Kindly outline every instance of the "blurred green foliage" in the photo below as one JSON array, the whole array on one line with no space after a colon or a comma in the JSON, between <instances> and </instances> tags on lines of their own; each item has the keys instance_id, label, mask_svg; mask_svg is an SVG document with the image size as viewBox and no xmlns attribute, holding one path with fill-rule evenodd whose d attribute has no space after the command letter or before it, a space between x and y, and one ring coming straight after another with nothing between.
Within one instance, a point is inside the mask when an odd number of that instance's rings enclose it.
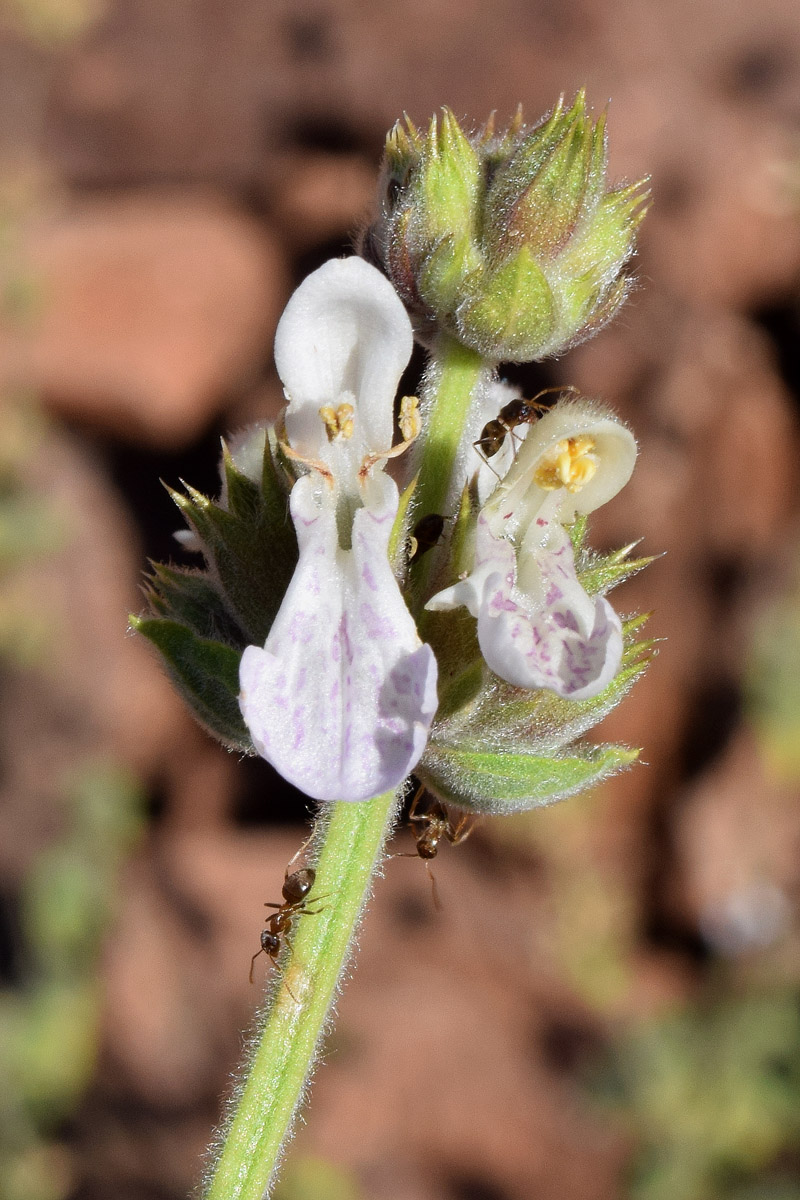
<instances>
[{"instance_id":1,"label":"blurred green foliage","mask_svg":"<svg viewBox=\"0 0 800 1200\"><path fill-rule=\"evenodd\" d=\"M768 765L779 778L789 781L800 781L800 564L797 564L790 587L782 598L774 602L759 622L747 682L747 696L750 715L759 736Z\"/></svg>"},{"instance_id":2,"label":"blurred green foliage","mask_svg":"<svg viewBox=\"0 0 800 1200\"><path fill-rule=\"evenodd\" d=\"M363 1200L363 1193L353 1175L344 1168L322 1159L309 1156L298 1156L289 1160L275 1189L274 1200Z\"/></svg>"},{"instance_id":3,"label":"blurred green foliage","mask_svg":"<svg viewBox=\"0 0 800 1200\"><path fill-rule=\"evenodd\" d=\"M143 825L143 806L139 789L123 770L98 762L80 768L66 788L64 833L35 861L24 881L21 900L21 965L19 986L0 990L0 1200L60 1200L70 1188L67 1154L47 1142L81 1097L95 1066L99 1009L102 998L97 959L118 907L121 867Z\"/></svg>"},{"instance_id":4,"label":"blurred green foliage","mask_svg":"<svg viewBox=\"0 0 800 1200\"><path fill-rule=\"evenodd\" d=\"M720 995L634 1029L621 1039L613 1051L624 1109L640 1145L630 1186L630 1200L743 1200L748 1197L800 1198L800 1039L800 1001L795 993L776 991L771 994Z\"/></svg>"},{"instance_id":5,"label":"blurred green foliage","mask_svg":"<svg viewBox=\"0 0 800 1200\"><path fill-rule=\"evenodd\" d=\"M64 784L60 834L33 861L19 888L19 941L6 988L0 989L0 1200L60 1200L70 1191L70 1155L57 1141L59 1125L71 1113L87 1085L95 1065L101 992L97 961L116 912L121 867L142 827L143 807L139 790L127 774L108 762L84 762ZM33 482L32 466L42 449L45 423L30 395L2 396L3 426L0 455L0 667L16 671L45 664L53 636L53 624L38 593L31 595L25 580L25 565L46 558L70 544L65 522ZM0 291L0 308L12 321L26 318L20 299L30 293L12 271ZM0 260L8 268L13 239L6 213L0 203Z\"/></svg>"},{"instance_id":6,"label":"blurred green foliage","mask_svg":"<svg viewBox=\"0 0 800 1200\"><path fill-rule=\"evenodd\" d=\"M104 13L107 7L105 0L4 0L3 9L4 20L26 36L47 47L70 41L83 33Z\"/></svg>"},{"instance_id":7,"label":"blurred green foliage","mask_svg":"<svg viewBox=\"0 0 800 1200\"><path fill-rule=\"evenodd\" d=\"M651 1015L644 1016L636 999L637 977L647 966L642 957L641 902L634 889L635 875L620 874L614 856L607 853L607 827L614 819L613 794L604 788L541 812L521 814L483 828L484 835L518 852L527 845L546 870L555 922L552 952L572 988L606 1034L606 1045L587 1066L586 1081L596 1097L604 1099L630 1135L630 1169L624 1190L625 1200L800 1200L800 981L790 966L780 972L768 949L752 949L742 958L710 960L693 991L693 1000L681 1003L682 986Z\"/></svg>"},{"instance_id":8,"label":"blurred green foliage","mask_svg":"<svg viewBox=\"0 0 800 1200\"><path fill-rule=\"evenodd\" d=\"M0 619L0 663L24 668L41 662L46 654L52 635L51 622L39 597L33 604L24 580L16 568L62 548L68 536L65 522L29 484L28 469L43 440L44 421L29 396L2 397L3 436L0 442Z\"/></svg>"}]
</instances>

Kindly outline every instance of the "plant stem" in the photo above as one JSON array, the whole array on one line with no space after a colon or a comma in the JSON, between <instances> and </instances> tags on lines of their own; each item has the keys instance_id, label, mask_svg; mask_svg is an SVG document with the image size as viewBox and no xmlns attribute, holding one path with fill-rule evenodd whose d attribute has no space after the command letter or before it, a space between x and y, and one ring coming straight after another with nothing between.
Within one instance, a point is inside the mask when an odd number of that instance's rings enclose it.
<instances>
[{"instance_id":1,"label":"plant stem","mask_svg":"<svg viewBox=\"0 0 800 1200\"><path fill-rule=\"evenodd\" d=\"M266 1020L227 1129L225 1143L205 1191L206 1200L263 1200L315 1063L317 1050L350 953L352 942L395 811L395 795L390 793L355 804L341 801L325 807L325 825L318 837L319 851L315 884L308 903L313 915L297 917L292 934L293 948L285 963L266 1011Z\"/></svg>"},{"instance_id":2,"label":"plant stem","mask_svg":"<svg viewBox=\"0 0 800 1200\"><path fill-rule=\"evenodd\" d=\"M430 514L452 517L457 509L463 484L458 469L459 453L463 454L466 431L470 428L470 409L481 375L492 367L479 354L442 334L434 348L425 387L426 427L418 467L418 482L414 493L415 519L419 520ZM417 619L420 635L425 638L429 617L422 609L430 594L429 582L434 577L441 554L434 550L416 563L410 575L411 609Z\"/></svg>"},{"instance_id":3,"label":"plant stem","mask_svg":"<svg viewBox=\"0 0 800 1200\"><path fill-rule=\"evenodd\" d=\"M427 425L419 468L419 481L414 493L415 511L419 518L434 513L445 515L449 507L458 502L459 496L449 497L456 460L466 424L472 396L481 375L487 365L484 359L474 351L442 335L434 349L427 394Z\"/></svg>"}]
</instances>

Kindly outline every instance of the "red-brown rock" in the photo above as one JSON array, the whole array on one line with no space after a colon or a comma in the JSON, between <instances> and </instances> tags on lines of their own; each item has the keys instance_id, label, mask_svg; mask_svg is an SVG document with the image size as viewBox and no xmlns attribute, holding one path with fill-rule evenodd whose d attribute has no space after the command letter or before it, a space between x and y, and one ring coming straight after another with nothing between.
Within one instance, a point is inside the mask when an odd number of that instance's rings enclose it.
<instances>
[{"instance_id":1,"label":"red-brown rock","mask_svg":"<svg viewBox=\"0 0 800 1200\"><path fill-rule=\"evenodd\" d=\"M199 194L89 200L34 224L26 231L27 265L39 302L26 323L5 321L1 343L4 379L39 390L51 409L116 435L160 446L177 446L192 440L220 410L229 394L256 373L268 351L286 289L283 260L265 231L230 206Z\"/></svg>"}]
</instances>

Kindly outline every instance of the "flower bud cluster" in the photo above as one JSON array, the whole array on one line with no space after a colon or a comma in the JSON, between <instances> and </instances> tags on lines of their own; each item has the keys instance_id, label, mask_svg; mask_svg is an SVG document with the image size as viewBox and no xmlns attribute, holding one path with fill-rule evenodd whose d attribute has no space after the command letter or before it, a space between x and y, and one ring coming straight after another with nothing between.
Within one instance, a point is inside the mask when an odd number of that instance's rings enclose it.
<instances>
[{"instance_id":1,"label":"flower bud cluster","mask_svg":"<svg viewBox=\"0 0 800 1200\"><path fill-rule=\"evenodd\" d=\"M606 117L593 122L582 90L568 109L561 102L533 129L522 125L521 114L500 134L491 120L477 136L467 137L449 108L432 118L427 132L421 132L407 119L397 123L387 138L377 219L362 238L361 253L383 268L406 303L418 336L424 341L443 330L491 361L531 361L558 354L593 334L615 314L630 287L625 268L634 251L636 230L646 211L648 194L643 181L620 187L608 187Z\"/></svg>"}]
</instances>

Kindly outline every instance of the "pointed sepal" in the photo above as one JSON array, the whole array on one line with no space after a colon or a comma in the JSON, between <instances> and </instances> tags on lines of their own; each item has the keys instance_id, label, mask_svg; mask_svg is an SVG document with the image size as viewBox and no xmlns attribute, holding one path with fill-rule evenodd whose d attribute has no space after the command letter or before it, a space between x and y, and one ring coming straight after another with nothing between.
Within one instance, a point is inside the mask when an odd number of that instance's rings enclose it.
<instances>
[{"instance_id":1,"label":"pointed sepal","mask_svg":"<svg viewBox=\"0 0 800 1200\"><path fill-rule=\"evenodd\" d=\"M165 564L154 563L145 581L145 593L151 615L174 620L188 627L201 638L207 638L243 648L246 643L244 632L229 612L216 582L205 572L180 568Z\"/></svg>"},{"instance_id":2,"label":"pointed sepal","mask_svg":"<svg viewBox=\"0 0 800 1200\"><path fill-rule=\"evenodd\" d=\"M229 645L199 636L191 629L177 621L167 619L130 616L131 627L144 636L157 648L176 687L200 722L228 747L247 753L253 753L252 742L241 715L238 701L240 652Z\"/></svg>"},{"instance_id":3,"label":"pointed sepal","mask_svg":"<svg viewBox=\"0 0 800 1200\"><path fill-rule=\"evenodd\" d=\"M297 542L288 513L288 500L269 442L265 439L262 477L257 484L237 466L226 446L223 451L224 503L212 500L186 483L182 493L168 487L170 495L200 540L209 568L233 620L246 633L246 642L263 644L282 601L297 562Z\"/></svg>"}]
</instances>

